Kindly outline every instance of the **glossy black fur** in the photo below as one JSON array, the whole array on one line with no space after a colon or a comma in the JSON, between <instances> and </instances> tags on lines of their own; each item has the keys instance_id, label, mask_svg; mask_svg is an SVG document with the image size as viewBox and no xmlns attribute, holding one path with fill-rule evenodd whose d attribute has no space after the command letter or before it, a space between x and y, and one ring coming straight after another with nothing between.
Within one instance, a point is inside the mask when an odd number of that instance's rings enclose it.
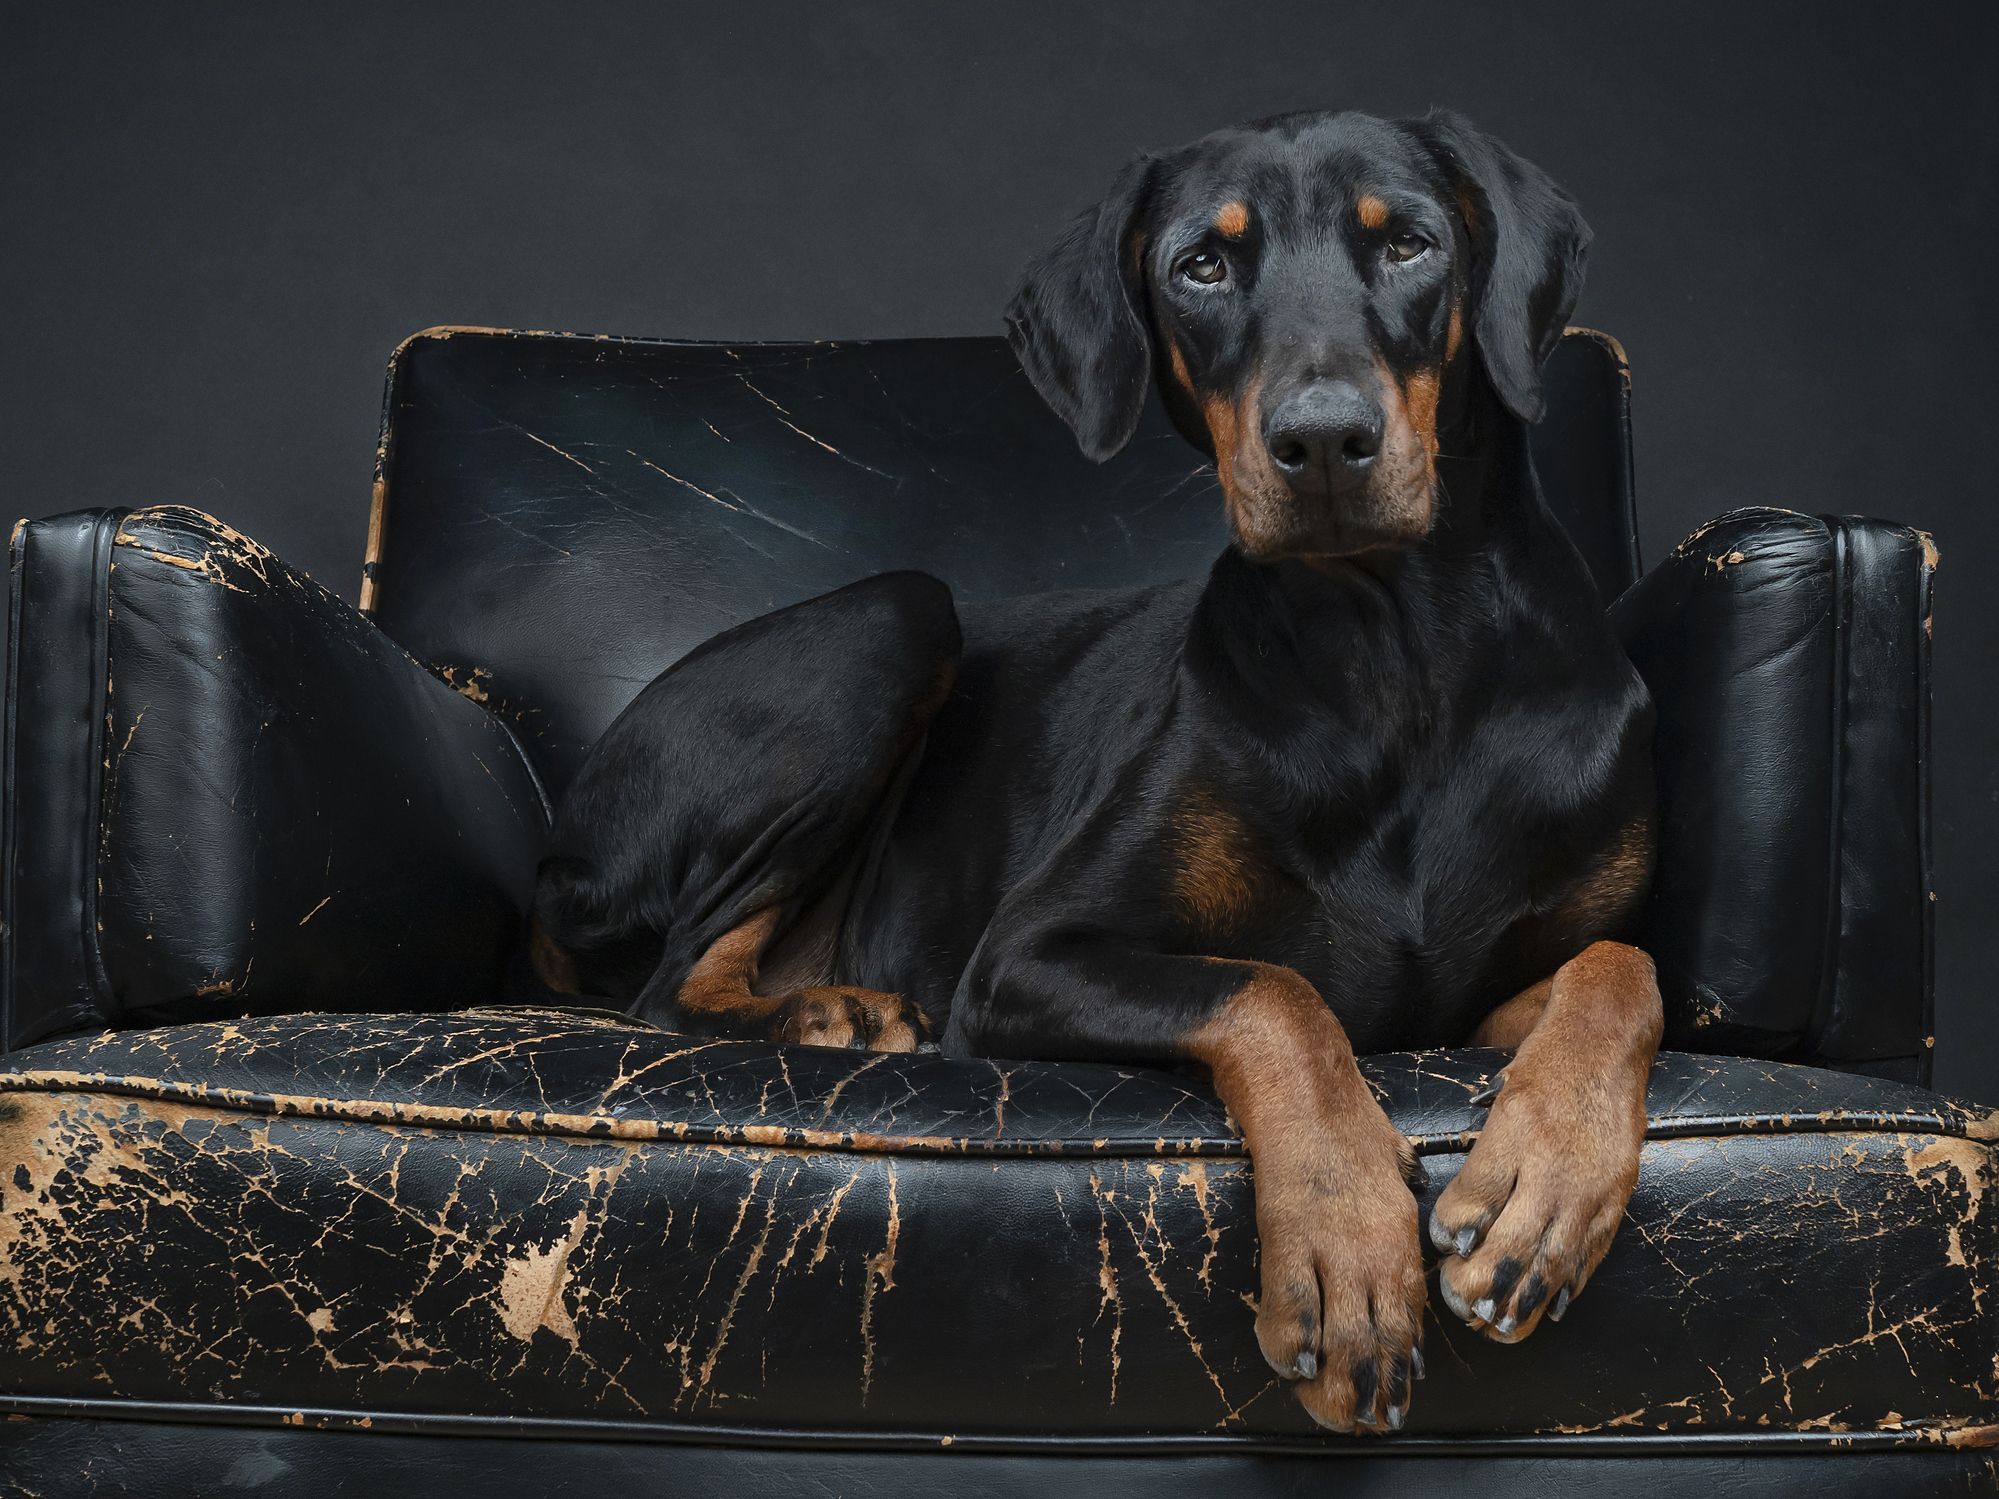
<instances>
[{"instance_id":1,"label":"glossy black fur","mask_svg":"<svg viewBox=\"0 0 1999 1499\"><path fill-rule=\"evenodd\" d=\"M674 995L703 950L758 909L783 901L800 931L834 934L811 979L903 993L921 1006L949 1051L1161 1059L1244 980L1241 967L1189 958L1244 958L1296 968L1326 997L1360 1051L1461 1042L1489 1010L1621 924L1632 904L1566 916L1627 829L1651 817L1650 701L1607 629L1585 564L1539 500L1524 428L1541 410L1537 371L1574 302L1587 233L1569 201L1535 170L1453 118L1398 124L1342 115L1292 117L1211 137L1161 161L1141 160L1030 274L1009 320L1022 364L1093 455L1123 444L1155 372L1184 431L1205 442L1202 402L1260 391L1262 420L1317 382L1442 373L1434 514L1420 536L1388 535L1380 494L1352 485L1302 491L1255 540L1226 551L1207 579L1143 589L1042 595L954 613L942 586L917 574L890 574L778 612L718 638L652 683L603 737L561 805L536 907L542 931L575 962L578 984L681 1027ZM1171 277L1231 199L1253 204L1252 230L1216 247L1233 257L1230 301L1186 293ZM1351 219L1359 192L1374 192L1433 245L1413 274L1383 271L1379 233ZM1242 899L1190 902L1185 892L1217 876ZM1168 340L1180 346L1191 389L1166 368ZM1465 334L1450 358L1454 307Z\"/></svg>"}]
</instances>

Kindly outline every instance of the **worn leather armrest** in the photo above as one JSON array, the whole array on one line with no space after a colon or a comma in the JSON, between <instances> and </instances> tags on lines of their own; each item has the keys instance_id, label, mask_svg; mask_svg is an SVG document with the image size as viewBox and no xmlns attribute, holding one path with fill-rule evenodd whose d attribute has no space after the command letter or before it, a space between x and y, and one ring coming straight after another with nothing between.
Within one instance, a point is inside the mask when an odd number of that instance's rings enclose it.
<instances>
[{"instance_id":1,"label":"worn leather armrest","mask_svg":"<svg viewBox=\"0 0 1999 1499\"><path fill-rule=\"evenodd\" d=\"M1880 521L1751 508L1726 515L1695 532L1612 606L1611 619L1655 697L1661 809L1658 868L1645 932L1667 996L1669 1044L1703 1050L1740 1050L1927 1082L1932 1051L1932 911L1928 827L1929 667L1934 547L1925 533Z\"/></svg>"},{"instance_id":2,"label":"worn leather armrest","mask_svg":"<svg viewBox=\"0 0 1999 1499\"><path fill-rule=\"evenodd\" d=\"M81 512L17 526L12 544L13 624L7 693L3 962L0 966L0 1039L9 1049L77 1028L297 1010L436 1008L492 996L517 938L548 811L535 778L503 723L416 662L352 608L231 527L187 508Z\"/></svg>"}]
</instances>

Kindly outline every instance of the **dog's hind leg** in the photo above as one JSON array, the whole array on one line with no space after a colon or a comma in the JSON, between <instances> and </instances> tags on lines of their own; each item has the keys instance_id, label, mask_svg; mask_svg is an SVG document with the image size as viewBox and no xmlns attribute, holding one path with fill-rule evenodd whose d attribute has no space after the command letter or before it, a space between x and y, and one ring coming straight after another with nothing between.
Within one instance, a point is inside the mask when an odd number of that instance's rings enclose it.
<instances>
[{"instance_id":1,"label":"dog's hind leg","mask_svg":"<svg viewBox=\"0 0 1999 1499\"><path fill-rule=\"evenodd\" d=\"M534 949L537 970L553 987L608 996L662 1025L763 1034L773 1026L793 1039L881 1045L899 1040L898 1021L862 992L797 983L787 962L791 993L773 997L755 993L758 968L797 918L819 916L864 847L955 678L961 637L945 585L919 573L886 574L750 621L696 649L645 688L595 745L562 800L537 882Z\"/></svg>"},{"instance_id":2,"label":"dog's hind leg","mask_svg":"<svg viewBox=\"0 0 1999 1499\"><path fill-rule=\"evenodd\" d=\"M840 985L812 984L789 988L771 985L776 992L759 992L760 970L785 913L769 907L723 935L699 958L675 995L679 1010L690 1017L715 1018L739 1028L762 1026L770 1038L804 1044L893 1052L912 1052L930 1033L921 1011L895 994Z\"/></svg>"}]
</instances>

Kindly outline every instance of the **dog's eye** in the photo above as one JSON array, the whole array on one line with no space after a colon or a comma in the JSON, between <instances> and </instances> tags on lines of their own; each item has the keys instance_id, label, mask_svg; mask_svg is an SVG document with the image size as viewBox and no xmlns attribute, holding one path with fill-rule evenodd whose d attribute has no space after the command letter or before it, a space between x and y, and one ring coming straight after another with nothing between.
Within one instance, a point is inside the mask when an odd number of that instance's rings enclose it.
<instances>
[{"instance_id":1,"label":"dog's eye","mask_svg":"<svg viewBox=\"0 0 1999 1499\"><path fill-rule=\"evenodd\" d=\"M1180 262L1179 272L1185 279L1203 285L1212 285L1220 282L1226 277L1226 265L1218 255L1202 251Z\"/></svg>"},{"instance_id":2,"label":"dog's eye","mask_svg":"<svg viewBox=\"0 0 1999 1499\"><path fill-rule=\"evenodd\" d=\"M1429 251L1431 243L1420 235L1409 233L1400 233L1389 239L1386 246L1386 255L1389 260L1396 263L1406 263L1416 260Z\"/></svg>"}]
</instances>

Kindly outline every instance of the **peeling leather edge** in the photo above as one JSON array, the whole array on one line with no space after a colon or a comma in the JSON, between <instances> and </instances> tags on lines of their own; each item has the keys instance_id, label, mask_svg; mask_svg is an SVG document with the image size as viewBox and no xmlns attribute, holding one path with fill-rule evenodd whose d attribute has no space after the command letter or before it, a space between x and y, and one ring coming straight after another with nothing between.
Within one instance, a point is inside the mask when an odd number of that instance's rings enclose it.
<instances>
[{"instance_id":1,"label":"peeling leather edge","mask_svg":"<svg viewBox=\"0 0 1999 1499\"><path fill-rule=\"evenodd\" d=\"M1675 1452L1768 1454L1838 1451L1979 1450L1999 1440L1999 1427L1967 1425L1837 1433L1759 1429L1755 1432L1658 1435L1592 1433L1452 1434L1398 1437L1385 1446L1379 1438L1200 1434L1172 1435L1045 1435L793 1428L455 1413L419 1413L212 1403L143 1402L58 1396L0 1395L0 1411L13 1419L76 1419L169 1422L209 1426L274 1427L369 1434L487 1436L797 1449L1133 1455L1147 1452L1409 1456L1629 1455L1635 1459Z\"/></svg>"},{"instance_id":2,"label":"peeling leather edge","mask_svg":"<svg viewBox=\"0 0 1999 1499\"><path fill-rule=\"evenodd\" d=\"M267 1093L167 1080L51 1069L0 1074L0 1093L103 1095L172 1102L224 1112L378 1126L635 1143L657 1143L839 1152L852 1154L995 1158L1248 1158L1239 1137L1159 1136L1148 1139L1040 1140L890 1134L781 1125L717 1125L549 1111L454 1107L416 1102ZM1966 1128L1934 1115L1826 1111L1820 1114L1694 1116L1648 1120L1646 1141L1793 1134L1919 1134L1958 1139L1992 1148ZM1474 1130L1407 1136L1418 1155L1465 1153L1479 1136Z\"/></svg>"},{"instance_id":3,"label":"peeling leather edge","mask_svg":"<svg viewBox=\"0 0 1999 1499\"><path fill-rule=\"evenodd\" d=\"M169 554L148 545L133 527L150 527L204 544L218 536L253 548L341 610L349 606L310 575L270 551L259 542L209 512L185 504L165 503L116 512L120 518L112 545L133 550L156 563L172 566L186 566ZM544 830L552 821L555 807L540 774L512 726L490 709L483 709L486 720L496 727L524 774L540 805ZM375 630L375 634L413 668L434 680L441 680L437 671L413 655L377 624L364 605L359 611Z\"/></svg>"}]
</instances>

